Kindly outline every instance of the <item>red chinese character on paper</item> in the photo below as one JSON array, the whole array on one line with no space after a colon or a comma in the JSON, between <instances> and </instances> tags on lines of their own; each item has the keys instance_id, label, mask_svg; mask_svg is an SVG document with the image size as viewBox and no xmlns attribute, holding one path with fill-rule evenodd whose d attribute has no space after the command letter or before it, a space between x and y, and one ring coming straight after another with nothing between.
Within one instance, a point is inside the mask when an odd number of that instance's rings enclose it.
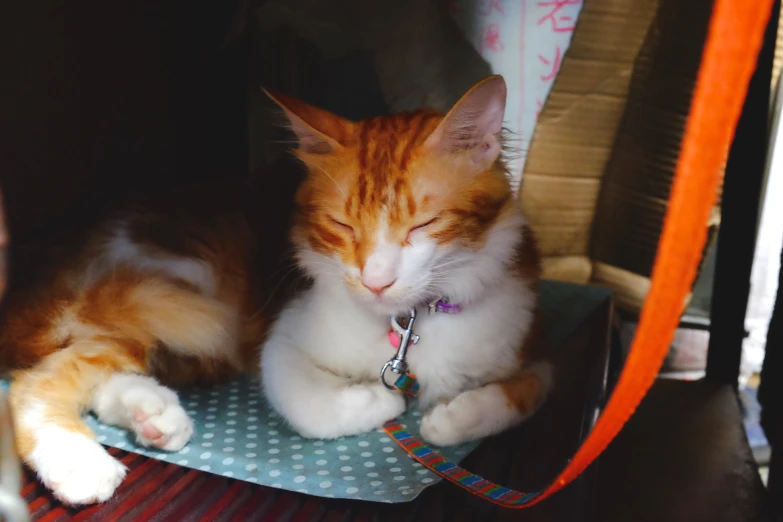
<instances>
[{"instance_id":1,"label":"red chinese character on paper","mask_svg":"<svg viewBox=\"0 0 783 522\"><path fill-rule=\"evenodd\" d=\"M546 82L550 81L554 79L560 67L562 59L562 49L558 46L555 51L555 56L553 60L549 60L544 56L540 54L538 56L539 60L545 65L550 66L548 73L540 76L541 80Z\"/></svg>"},{"instance_id":2,"label":"red chinese character on paper","mask_svg":"<svg viewBox=\"0 0 783 522\"><path fill-rule=\"evenodd\" d=\"M462 6L460 4L460 0L445 0L445 6L447 11L453 15L460 14L463 12Z\"/></svg>"},{"instance_id":3,"label":"red chinese character on paper","mask_svg":"<svg viewBox=\"0 0 783 522\"><path fill-rule=\"evenodd\" d=\"M500 28L498 24L490 24L485 31L482 40L482 48L487 48L492 51L499 52L504 49L504 45L500 38Z\"/></svg>"},{"instance_id":4,"label":"red chinese character on paper","mask_svg":"<svg viewBox=\"0 0 783 522\"><path fill-rule=\"evenodd\" d=\"M482 0L480 4L481 6L479 11L482 16L487 16L491 14L495 10L501 14L505 14L503 9L501 0Z\"/></svg>"},{"instance_id":5,"label":"red chinese character on paper","mask_svg":"<svg viewBox=\"0 0 783 522\"><path fill-rule=\"evenodd\" d=\"M546 1L540 1L536 4L540 7L548 7L550 11L537 21L537 25L541 25L547 21L551 22L553 32L572 32L574 29L574 18L566 13L561 12L564 7L571 5L579 5L582 0L548 0Z\"/></svg>"}]
</instances>

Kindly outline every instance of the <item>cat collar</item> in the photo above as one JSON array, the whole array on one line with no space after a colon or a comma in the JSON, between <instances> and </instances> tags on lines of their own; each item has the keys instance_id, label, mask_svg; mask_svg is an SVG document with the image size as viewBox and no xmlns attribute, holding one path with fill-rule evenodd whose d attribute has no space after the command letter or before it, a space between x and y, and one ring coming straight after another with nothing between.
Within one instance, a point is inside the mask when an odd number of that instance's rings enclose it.
<instances>
[{"instance_id":1,"label":"cat collar","mask_svg":"<svg viewBox=\"0 0 783 522\"><path fill-rule=\"evenodd\" d=\"M441 312L439 313L454 314L459 313L463 310L459 304L450 304L447 298L440 298L433 301L428 304L428 309L430 314L436 313Z\"/></svg>"}]
</instances>

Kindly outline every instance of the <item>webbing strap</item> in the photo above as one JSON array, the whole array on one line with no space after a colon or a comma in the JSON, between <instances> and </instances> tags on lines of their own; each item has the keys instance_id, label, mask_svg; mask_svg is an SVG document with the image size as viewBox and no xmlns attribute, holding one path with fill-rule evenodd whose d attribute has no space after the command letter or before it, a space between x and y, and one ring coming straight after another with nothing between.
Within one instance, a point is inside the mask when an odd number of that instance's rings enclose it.
<instances>
[{"instance_id":1,"label":"webbing strap","mask_svg":"<svg viewBox=\"0 0 783 522\"><path fill-rule=\"evenodd\" d=\"M497 504L513 508L527 507L547 498L574 480L601 454L629 419L653 383L667 353L697 271L706 240L706 226L717 197L725 156L733 137L771 12L772 0L716 0L695 88L652 275L650 289L645 301L631 349L614 391L594 428L563 472L543 492L525 494L507 489L487 481L444 459L393 421L384 425L384 430L421 464L461 487Z\"/></svg>"}]
</instances>

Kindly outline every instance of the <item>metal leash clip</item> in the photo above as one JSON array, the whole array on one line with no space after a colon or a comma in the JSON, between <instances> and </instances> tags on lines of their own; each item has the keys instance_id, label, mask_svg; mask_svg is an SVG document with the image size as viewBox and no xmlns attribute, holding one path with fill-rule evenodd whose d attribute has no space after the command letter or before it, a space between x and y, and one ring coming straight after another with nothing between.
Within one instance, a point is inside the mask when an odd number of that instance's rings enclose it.
<instances>
[{"instance_id":1,"label":"metal leash clip","mask_svg":"<svg viewBox=\"0 0 783 522\"><path fill-rule=\"evenodd\" d=\"M405 358L408 347L410 343L417 344L419 340L419 336L413 333L413 328L416 316L416 309L411 309L409 313L409 319L405 328L400 325L396 316L391 318L391 327L400 337L400 343L396 355L382 366L380 375L381 380L385 387L391 390L396 390L394 386L387 383L385 375L388 368L398 375L404 375L408 369L408 365Z\"/></svg>"}]
</instances>

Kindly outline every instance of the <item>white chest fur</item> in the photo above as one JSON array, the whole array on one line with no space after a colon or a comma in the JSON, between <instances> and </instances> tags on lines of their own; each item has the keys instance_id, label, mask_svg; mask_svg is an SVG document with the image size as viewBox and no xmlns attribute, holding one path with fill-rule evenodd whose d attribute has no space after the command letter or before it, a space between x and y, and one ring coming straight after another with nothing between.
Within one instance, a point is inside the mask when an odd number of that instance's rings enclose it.
<instances>
[{"instance_id":1,"label":"white chest fur","mask_svg":"<svg viewBox=\"0 0 783 522\"><path fill-rule=\"evenodd\" d=\"M535 303L535 293L521 282L513 279L486 292L480 301L469 303L460 314L427 313L422 307L413 329L421 340L409 349L407 359L412 373L416 375L421 387L420 402L424 408L441 399L450 399L466 389L507 377L518 368L520 345L531 324ZM378 381L381 366L396 353L388 341L389 319L361 307L348 293L336 287L317 286L302 296L283 313L275 330L286 337L289 348L300 350L318 366L355 381Z\"/></svg>"}]
</instances>

